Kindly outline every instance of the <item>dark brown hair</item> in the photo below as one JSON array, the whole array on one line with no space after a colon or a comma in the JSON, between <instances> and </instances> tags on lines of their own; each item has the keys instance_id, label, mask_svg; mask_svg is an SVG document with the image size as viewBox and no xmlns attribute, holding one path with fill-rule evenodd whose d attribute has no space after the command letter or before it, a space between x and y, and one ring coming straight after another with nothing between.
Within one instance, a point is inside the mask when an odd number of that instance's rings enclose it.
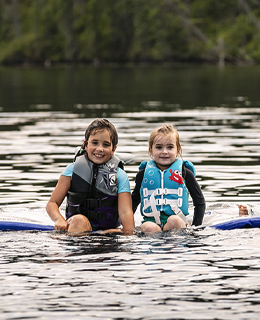
<instances>
[{"instance_id":1,"label":"dark brown hair","mask_svg":"<svg viewBox=\"0 0 260 320\"><path fill-rule=\"evenodd\" d=\"M106 119L99 119L99 118L90 123L85 132L85 140L83 145L83 149L88 141L89 137L99 131L107 130L109 132L112 144L113 149L117 146L118 142L118 136L117 131L114 125Z\"/></svg>"}]
</instances>

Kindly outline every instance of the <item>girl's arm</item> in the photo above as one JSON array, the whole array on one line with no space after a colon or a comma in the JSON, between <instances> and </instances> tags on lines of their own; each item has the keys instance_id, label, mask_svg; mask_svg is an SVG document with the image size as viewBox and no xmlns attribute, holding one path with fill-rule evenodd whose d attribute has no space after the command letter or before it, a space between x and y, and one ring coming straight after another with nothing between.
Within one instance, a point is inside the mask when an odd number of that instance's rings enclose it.
<instances>
[{"instance_id":1,"label":"girl's arm","mask_svg":"<svg viewBox=\"0 0 260 320\"><path fill-rule=\"evenodd\" d=\"M119 217L123 227L123 232L130 234L134 233L133 232L134 226L134 217L132 209L132 203L131 194L128 192L123 192L118 194L118 209Z\"/></svg>"},{"instance_id":2,"label":"girl's arm","mask_svg":"<svg viewBox=\"0 0 260 320\"><path fill-rule=\"evenodd\" d=\"M135 187L132 193L132 206L133 212L135 212L140 202L140 190L144 174L144 169L140 171L139 171L136 176L135 181Z\"/></svg>"},{"instance_id":3,"label":"girl's arm","mask_svg":"<svg viewBox=\"0 0 260 320\"><path fill-rule=\"evenodd\" d=\"M201 189L199 185L192 172L187 168L185 168L185 179L186 185L191 196L193 200L194 208L194 215L192 225L197 226L202 224L203 219L205 211L205 200Z\"/></svg>"},{"instance_id":4,"label":"girl's arm","mask_svg":"<svg viewBox=\"0 0 260 320\"><path fill-rule=\"evenodd\" d=\"M46 210L50 217L55 223L54 229L56 230L60 230L67 231L68 227L68 224L65 219L61 214L59 210L59 208L63 201L67 193L70 188L71 181L71 177L61 175L57 184L46 207Z\"/></svg>"}]
</instances>

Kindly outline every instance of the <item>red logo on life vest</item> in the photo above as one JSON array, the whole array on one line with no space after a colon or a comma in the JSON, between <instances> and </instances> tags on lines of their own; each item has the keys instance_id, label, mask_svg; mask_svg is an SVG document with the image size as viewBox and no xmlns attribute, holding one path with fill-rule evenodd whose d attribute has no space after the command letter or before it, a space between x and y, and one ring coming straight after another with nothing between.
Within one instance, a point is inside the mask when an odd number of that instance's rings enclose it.
<instances>
[{"instance_id":1,"label":"red logo on life vest","mask_svg":"<svg viewBox=\"0 0 260 320\"><path fill-rule=\"evenodd\" d=\"M172 169L170 169L171 176L170 174L169 179L170 181L174 181L176 182L180 185L183 184L183 179L181 175L181 172L179 170L175 169L173 173Z\"/></svg>"}]
</instances>

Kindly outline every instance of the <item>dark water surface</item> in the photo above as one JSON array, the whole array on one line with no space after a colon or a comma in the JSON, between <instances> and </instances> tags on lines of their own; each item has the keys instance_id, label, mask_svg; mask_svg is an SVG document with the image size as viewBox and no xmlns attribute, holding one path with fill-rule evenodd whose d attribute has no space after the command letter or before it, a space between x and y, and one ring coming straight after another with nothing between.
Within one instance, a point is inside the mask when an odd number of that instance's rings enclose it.
<instances>
[{"instance_id":1,"label":"dark water surface","mask_svg":"<svg viewBox=\"0 0 260 320\"><path fill-rule=\"evenodd\" d=\"M205 196L208 208L225 209L228 214L237 216L237 203L246 203L259 213L260 141L260 67L228 67L221 69L212 66L180 67L155 67L138 68L75 68L69 67L45 69L0 68L0 214L29 217L49 223L44 208L60 174L66 165L72 161L75 148L82 143L87 125L96 117L107 117L116 125L119 135L118 153L126 160L131 160L125 167L133 189L135 175L142 160L148 159L147 142L150 132L164 122L172 123L179 130L183 152L183 158L191 160L196 167L197 177ZM0 319L203 319L258 319L260 310L260 242L259 229L223 231L208 228L199 231L190 229L151 236L141 235L138 228L135 236L87 235L76 237L56 232L0 232L0 272L1 290Z\"/></svg>"}]
</instances>

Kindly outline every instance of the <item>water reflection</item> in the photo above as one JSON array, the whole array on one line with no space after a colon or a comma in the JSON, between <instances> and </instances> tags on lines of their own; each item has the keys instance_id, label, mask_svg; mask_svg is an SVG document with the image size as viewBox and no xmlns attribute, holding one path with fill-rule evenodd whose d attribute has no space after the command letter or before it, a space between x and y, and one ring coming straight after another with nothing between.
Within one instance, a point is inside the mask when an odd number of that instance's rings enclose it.
<instances>
[{"instance_id":1,"label":"water reflection","mask_svg":"<svg viewBox=\"0 0 260 320\"><path fill-rule=\"evenodd\" d=\"M15 235L22 241L20 246L16 246L13 260L5 261L1 258L2 305L0 310L17 318L21 318L21 314L12 308L14 302L23 313L23 317L50 318L65 314L69 318L75 317L84 319L87 313L89 318L98 319L109 317L113 319L123 318L130 319L170 319L174 318L189 319L214 319L216 311L219 319L238 319L257 318L259 310L258 297L259 287L255 280L259 273L259 251L256 243L257 231L252 229L243 233L239 230L223 232L206 230L192 234L184 233L157 235L150 238L142 235L130 237L95 237L91 240L95 243L101 242L105 245L115 241L120 250L99 252L84 252L90 244L87 237L73 239L65 235L58 235L47 233L19 233ZM7 247L1 249L2 254L9 257L14 243L7 241ZM5 240L12 240L15 233L6 233ZM8 269L4 266L8 263Z\"/></svg>"},{"instance_id":2,"label":"water reflection","mask_svg":"<svg viewBox=\"0 0 260 320\"><path fill-rule=\"evenodd\" d=\"M189 159L195 164L198 179L208 202L219 201L254 201L259 199L259 140L260 132L259 121L260 109L251 107L250 109L244 108L203 108L197 108L189 111L165 112L160 111L132 113L114 113L110 120L116 125L119 133L119 145L117 151L129 162L125 167L133 186L135 175L142 160L148 159L147 142L149 135L153 128L165 121L173 124L179 130L184 159ZM85 128L93 119L80 115L68 113L44 112L29 113L0 113L1 122L7 122L8 130L2 130L0 137L0 182L1 188L0 203L5 204L14 204L39 201L46 201L65 165L72 161L75 149L83 141Z\"/></svg>"},{"instance_id":3,"label":"water reflection","mask_svg":"<svg viewBox=\"0 0 260 320\"><path fill-rule=\"evenodd\" d=\"M49 69L39 68L0 68L0 107L2 111L11 112L42 110L62 111L80 113L86 108L91 110L91 116L96 117L100 116L109 117L114 110L137 112L148 109L165 110L192 109L196 107L217 106L225 106L237 107L246 102L247 107L251 105L259 107L260 101L256 83L259 83L259 66L251 66L240 68L231 66L221 69L211 66L192 66L176 66L131 67L133 68L109 67L98 68L88 67L58 67Z\"/></svg>"},{"instance_id":4,"label":"water reflection","mask_svg":"<svg viewBox=\"0 0 260 320\"><path fill-rule=\"evenodd\" d=\"M97 233L93 234L80 235L76 236L60 235L55 234L51 237L59 241L60 245L64 247L64 255L66 258L73 257L77 257L81 259L85 257L79 257L82 256L96 254L98 257L99 255L114 252L123 251L120 244L121 239L116 235L102 235ZM99 257L98 260L102 261L102 258ZM131 241L131 239L128 240Z\"/></svg>"},{"instance_id":5,"label":"water reflection","mask_svg":"<svg viewBox=\"0 0 260 320\"><path fill-rule=\"evenodd\" d=\"M65 315L69 318L88 318L99 319L109 317L113 319L123 318L130 319L170 319L174 318L189 319L213 319L217 311L219 319L246 319L248 314L252 318L259 313L258 297L258 285L255 281L255 277L259 276L259 251L256 243L257 231L248 230L241 234L241 230L226 232L205 230L194 234L184 233L157 235L151 237L140 235L130 237L114 237L94 236L91 244L88 237L77 238L51 233L15 233L21 242L20 247L14 239L14 233L5 233L5 246L1 247L2 256L0 260L2 289L1 297L2 303L0 310L7 315L18 318L24 317L51 318ZM93 252L87 248L101 242L109 247L111 243L118 244L115 251ZM19 309L13 310L14 303ZM13 260L9 252L13 250ZM18 310L23 310L22 316ZM8 258L3 261L3 256Z\"/></svg>"}]
</instances>

